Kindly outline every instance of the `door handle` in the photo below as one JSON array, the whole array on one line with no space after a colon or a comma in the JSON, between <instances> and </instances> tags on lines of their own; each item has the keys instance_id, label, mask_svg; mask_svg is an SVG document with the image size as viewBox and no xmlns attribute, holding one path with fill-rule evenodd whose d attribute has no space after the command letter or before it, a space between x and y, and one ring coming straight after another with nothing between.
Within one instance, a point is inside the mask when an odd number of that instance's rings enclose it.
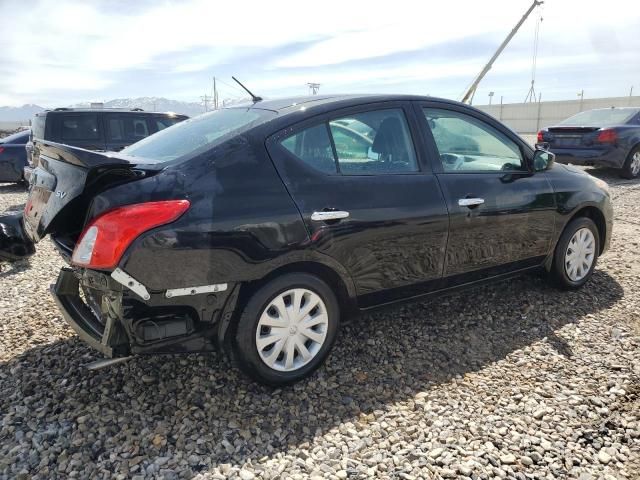
<instances>
[{"instance_id":1,"label":"door handle","mask_svg":"<svg viewBox=\"0 0 640 480\"><path fill-rule=\"evenodd\" d=\"M458 200L458 205L462 207L469 207L469 208L484 204L484 199L480 198L464 198Z\"/></svg>"},{"instance_id":2,"label":"door handle","mask_svg":"<svg viewBox=\"0 0 640 480\"><path fill-rule=\"evenodd\" d=\"M349 217L349 212L345 211L317 211L312 213L311 220L316 221L323 221L338 220L343 219Z\"/></svg>"}]
</instances>

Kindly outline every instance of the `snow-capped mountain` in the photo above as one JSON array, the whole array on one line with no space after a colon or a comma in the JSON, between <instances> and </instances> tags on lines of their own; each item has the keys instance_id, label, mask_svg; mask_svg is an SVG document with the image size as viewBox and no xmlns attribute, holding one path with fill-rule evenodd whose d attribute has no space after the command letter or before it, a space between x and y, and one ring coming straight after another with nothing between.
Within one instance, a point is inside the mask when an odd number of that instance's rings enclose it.
<instances>
[{"instance_id":1,"label":"snow-capped mountain","mask_svg":"<svg viewBox=\"0 0 640 480\"><path fill-rule=\"evenodd\" d=\"M32 118L35 114L44 110L44 108L33 104L26 104L20 107L12 107L6 106L0 107L0 121L5 122L22 122L27 121Z\"/></svg>"},{"instance_id":2,"label":"snow-capped mountain","mask_svg":"<svg viewBox=\"0 0 640 480\"><path fill-rule=\"evenodd\" d=\"M110 100L103 103L105 108L123 108L127 109L140 108L146 111L172 112L191 116L195 116L204 113L204 107L201 103L193 102L186 102L168 99L161 97L139 97L137 98L122 98ZM71 106L73 107L89 107L91 102L84 102L77 104Z\"/></svg>"},{"instance_id":3,"label":"snow-capped mountain","mask_svg":"<svg viewBox=\"0 0 640 480\"><path fill-rule=\"evenodd\" d=\"M202 114L205 110L202 103L194 102L186 102L169 99L161 97L139 97L137 98L125 98L113 99L102 103L105 108L122 108L127 109L140 108L146 111L171 112L187 115L191 117ZM8 106L0 107L0 122L28 122L35 114L44 110L44 108L34 104L27 104L20 107L10 107ZM83 102L72 105L68 107L85 108L89 108L92 102ZM225 100L223 104L228 105L245 102L248 99L238 99L234 100ZM64 105L54 105L52 108L58 107Z\"/></svg>"}]
</instances>

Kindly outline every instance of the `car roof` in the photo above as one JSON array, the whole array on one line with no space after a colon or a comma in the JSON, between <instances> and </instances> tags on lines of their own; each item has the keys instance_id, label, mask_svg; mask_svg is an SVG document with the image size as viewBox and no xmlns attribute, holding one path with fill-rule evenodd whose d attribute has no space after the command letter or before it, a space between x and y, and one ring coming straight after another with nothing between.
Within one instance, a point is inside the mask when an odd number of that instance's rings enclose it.
<instances>
[{"instance_id":1,"label":"car roof","mask_svg":"<svg viewBox=\"0 0 640 480\"><path fill-rule=\"evenodd\" d=\"M120 113L143 114L186 116L186 115L173 112L165 112L147 111L140 109L114 108L93 108L85 107L81 108L65 107L45 110L42 112L36 113L36 116L44 115L52 113L58 114L59 113L111 113Z\"/></svg>"},{"instance_id":2,"label":"car roof","mask_svg":"<svg viewBox=\"0 0 640 480\"><path fill-rule=\"evenodd\" d=\"M426 96L398 94L351 94L347 95L324 95L302 96L273 99L269 99L235 105L226 108L253 108L273 111L282 114L300 110L302 108L306 109L325 110L360 105L369 103L393 101L435 101L459 105L459 102L438 98Z\"/></svg>"}]
</instances>

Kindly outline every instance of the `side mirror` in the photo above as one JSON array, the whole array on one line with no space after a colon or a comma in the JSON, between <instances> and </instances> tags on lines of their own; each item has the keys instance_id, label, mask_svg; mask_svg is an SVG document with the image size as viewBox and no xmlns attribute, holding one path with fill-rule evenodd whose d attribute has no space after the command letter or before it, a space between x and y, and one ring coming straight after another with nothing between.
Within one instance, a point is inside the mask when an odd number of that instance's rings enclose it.
<instances>
[{"instance_id":1,"label":"side mirror","mask_svg":"<svg viewBox=\"0 0 640 480\"><path fill-rule=\"evenodd\" d=\"M533 168L534 172L539 172L547 170L552 166L555 160L555 155L547 150L537 147L536 148L533 158Z\"/></svg>"}]
</instances>

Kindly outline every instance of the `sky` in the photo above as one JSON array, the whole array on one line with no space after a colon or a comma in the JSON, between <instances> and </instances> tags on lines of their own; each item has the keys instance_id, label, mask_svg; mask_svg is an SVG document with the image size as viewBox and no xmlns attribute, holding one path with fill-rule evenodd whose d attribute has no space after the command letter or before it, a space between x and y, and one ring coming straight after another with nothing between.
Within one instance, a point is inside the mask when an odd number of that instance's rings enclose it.
<instances>
[{"instance_id":1,"label":"sky","mask_svg":"<svg viewBox=\"0 0 640 480\"><path fill-rule=\"evenodd\" d=\"M254 93L267 97L308 94L307 82L320 82L320 93L411 93L458 99L530 5L531 0L365 1L350 0L294 1L285 0L216 2L205 0L112 0L108 1L34 0L0 0L0 105L18 106L29 102L48 107L125 97L158 96L193 102L212 92L212 77L217 77L220 99L244 96L230 78L237 75ZM489 92L494 92L493 102L523 102L531 84L535 27L541 17L535 88L544 100L575 99L583 89L585 98L629 95L631 87L640 96L640 11L635 0L547 0L541 10L535 10L480 84L474 104L487 104Z\"/></svg>"}]
</instances>

